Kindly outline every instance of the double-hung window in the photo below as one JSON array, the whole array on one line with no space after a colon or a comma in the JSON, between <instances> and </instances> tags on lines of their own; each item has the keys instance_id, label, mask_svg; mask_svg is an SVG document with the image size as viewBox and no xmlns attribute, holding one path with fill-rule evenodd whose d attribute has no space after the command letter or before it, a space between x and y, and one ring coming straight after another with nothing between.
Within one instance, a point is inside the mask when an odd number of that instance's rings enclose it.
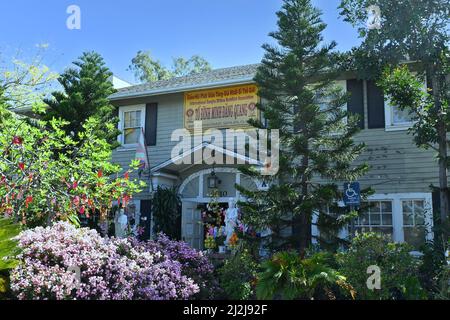
<instances>
[{"instance_id":1,"label":"double-hung window","mask_svg":"<svg viewBox=\"0 0 450 320\"><path fill-rule=\"evenodd\" d=\"M142 138L142 129L145 123L145 107L133 107L120 107L120 129L122 133L120 137L120 141L123 146L135 146L139 143Z\"/></svg>"},{"instance_id":2,"label":"double-hung window","mask_svg":"<svg viewBox=\"0 0 450 320\"><path fill-rule=\"evenodd\" d=\"M420 249L420 246L424 244L426 239L427 229L425 223L425 209L424 200L403 200L402 203L403 225L404 240L413 246L416 250Z\"/></svg>"},{"instance_id":3,"label":"double-hung window","mask_svg":"<svg viewBox=\"0 0 450 320\"><path fill-rule=\"evenodd\" d=\"M405 109L401 110L398 106L394 105L393 104L388 97L385 97L385 108L386 130L402 130L410 128L414 123L413 117L409 110ZM424 82L423 89L425 93L427 91L427 87Z\"/></svg>"},{"instance_id":4,"label":"double-hung window","mask_svg":"<svg viewBox=\"0 0 450 320\"><path fill-rule=\"evenodd\" d=\"M356 219L355 224L355 231L360 233L369 232L374 232L381 233L389 235L392 239L393 235L392 202L390 201L370 201L364 204L366 207L361 216Z\"/></svg>"}]
</instances>

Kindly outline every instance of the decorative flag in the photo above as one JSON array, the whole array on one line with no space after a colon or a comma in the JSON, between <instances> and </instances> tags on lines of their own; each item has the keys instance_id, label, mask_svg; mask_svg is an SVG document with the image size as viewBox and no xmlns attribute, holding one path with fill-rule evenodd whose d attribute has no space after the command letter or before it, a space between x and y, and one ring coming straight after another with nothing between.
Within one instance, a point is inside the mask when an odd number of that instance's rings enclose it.
<instances>
[{"instance_id":1,"label":"decorative flag","mask_svg":"<svg viewBox=\"0 0 450 320\"><path fill-rule=\"evenodd\" d=\"M143 128L141 128L141 133L139 141L137 146L135 159L140 161L139 162L139 176L141 176L142 172L149 167L149 163L148 159L147 150L145 146L145 137Z\"/></svg>"}]
</instances>

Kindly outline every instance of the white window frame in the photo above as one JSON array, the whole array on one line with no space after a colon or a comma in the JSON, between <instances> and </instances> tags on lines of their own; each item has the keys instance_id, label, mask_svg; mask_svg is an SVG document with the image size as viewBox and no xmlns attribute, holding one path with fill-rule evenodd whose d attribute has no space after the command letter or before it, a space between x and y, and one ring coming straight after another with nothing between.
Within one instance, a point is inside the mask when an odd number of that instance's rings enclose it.
<instances>
[{"instance_id":1,"label":"white window frame","mask_svg":"<svg viewBox=\"0 0 450 320\"><path fill-rule=\"evenodd\" d=\"M433 226L433 218L432 197L432 193L393 193L391 194L376 194L368 197L368 201L374 200L381 201L392 201L392 210L393 240L396 242L405 242L404 238L403 221L403 216L402 201L409 200L424 201L425 222L426 228L426 241L433 241L433 234L432 230Z\"/></svg>"},{"instance_id":2,"label":"white window frame","mask_svg":"<svg viewBox=\"0 0 450 320\"><path fill-rule=\"evenodd\" d=\"M407 130L413 126L415 122L413 121L408 121L396 123L394 123L394 116L393 107L390 101L390 99L386 98L384 103L385 105L385 127L386 131L392 131Z\"/></svg>"},{"instance_id":3,"label":"white window frame","mask_svg":"<svg viewBox=\"0 0 450 320\"><path fill-rule=\"evenodd\" d=\"M121 133L118 137L118 141L121 145L123 149L132 149L136 148L137 144L138 143L130 144L125 144L124 141L125 138L124 133L124 114L127 112L140 111L141 113L141 128L145 128L146 109L145 105L135 105L131 106L125 106L119 107L119 121L118 128L121 132Z\"/></svg>"},{"instance_id":4,"label":"white window frame","mask_svg":"<svg viewBox=\"0 0 450 320\"><path fill-rule=\"evenodd\" d=\"M389 98L385 97L384 105L385 105L384 111L385 113L385 130L388 131L394 131L407 130L413 126L416 121L408 121L396 123L394 123L394 116L393 107ZM427 88L426 81L423 85L423 88L424 92L427 92Z\"/></svg>"}]
</instances>

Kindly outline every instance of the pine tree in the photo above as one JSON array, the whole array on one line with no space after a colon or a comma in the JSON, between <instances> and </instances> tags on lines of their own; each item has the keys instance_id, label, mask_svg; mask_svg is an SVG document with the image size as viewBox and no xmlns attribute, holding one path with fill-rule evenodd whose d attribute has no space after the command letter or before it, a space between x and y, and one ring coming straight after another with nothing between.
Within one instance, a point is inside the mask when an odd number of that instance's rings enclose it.
<instances>
[{"instance_id":1,"label":"pine tree","mask_svg":"<svg viewBox=\"0 0 450 320\"><path fill-rule=\"evenodd\" d=\"M83 131L83 125L89 117L97 117L100 121L100 125L96 131L96 135L100 138L106 139L113 147L117 146L117 137L119 133L117 126L118 120L116 108L110 102L108 97L115 92L111 79L112 74L106 66L104 60L98 53L92 52L85 52L77 61L73 62L74 68L69 68L59 77L58 81L62 87L63 91L52 92L52 98L44 101L49 106L45 119L60 118L70 123L64 128L69 135L73 132L74 136Z\"/></svg>"},{"instance_id":2,"label":"pine tree","mask_svg":"<svg viewBox=\"0 0 450 320\"><path fill-rule=\"evenodd\" d=\"M366 164L352 165L363 150L365 145L353 143L353 137L359 130L357 117L349 114L344 108L349 96L336 86L337 71L333 62L335 43L323 44L322 33L326 26L320 19L321 12L313 7L310 0L285 0L282 9L278 13L278 31L270 33L278 45L263 45L266 52L255 78L262 103L258 106L267 120L267 129L279 129L280 139L280 168L277 174L268 178L261 177L253 168L241 168L243 173L268 180L270 187L268 191L252 191L237 187L248 200L241 203L244 223L259 230L271 229L270 248L278 250L284 248L296 248L302 253L312 244L311 230L315 211L319 216L317 223L323 234L333 234L350 220L351 214L337 205L343 194L338 185L344 181L355 181L369 169ZM263 129L263 124L252 121L253 126ZM320 239L330 241L335 239Z\"/></svg>"}]
</instances>

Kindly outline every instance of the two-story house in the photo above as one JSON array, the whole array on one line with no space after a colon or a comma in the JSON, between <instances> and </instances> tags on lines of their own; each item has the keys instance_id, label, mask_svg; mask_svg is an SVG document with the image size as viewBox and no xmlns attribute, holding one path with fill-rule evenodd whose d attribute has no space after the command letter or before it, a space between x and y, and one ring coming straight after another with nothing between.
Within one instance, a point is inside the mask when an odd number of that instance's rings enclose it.
<instances>
[{"instance_id":1,"label":"two-story house","mask_svg":"<svg viewBox=\"0 0 450 320\"><path fill-rule=\"evenodd\" d=\"M123 88L109 98L118 108L122 134L119 138L121 145L113 154L113 162L121 164L125 170L136 153L136 148L144 130L151 172L151 177L145 178L151 186L133 199L137 214L151 222L151 190L159 185L179 187L179 193L182 199L182 238L199 249L203 246L203 231L199 222L201 218L199 206L209 202L211 183L220 190L219 202L234 204L241 197L234 187L235 183L244 185L249 188L262 188L261 183L244 176L237 170L238 164L222 164L208 165L207 159L197 165L194 158L198 152L215 156L217 151L221 156L246 161L253 161L235 149L216 150L206 153L210 141L194 135L181 153L174 152L180 144L179 138L181 133L194 131L194 120L203 120L203 129L246 128L248 118L261 116L253 106L258 100L253 80L258 64L213 70L194 75ZM407 241L417 247L427 239L432 239L433 201L430 186L438 184L438 168L433 152L417 148L407 130L412 124L408 115L390 104L373 82L356 80L354 76L346 75L339 82L343 89L351 93L351 98L347 106L348 110L361 116L361 131L355 140L364 142L368 147L360 160L370 164L370 172L359 181L363 187L371 186L377 193L369 198L373 204L356 223L356 228L362 231L370 230L383 232L392 236L393 240L400 242Z\"/></svg>"}]
</instances>

